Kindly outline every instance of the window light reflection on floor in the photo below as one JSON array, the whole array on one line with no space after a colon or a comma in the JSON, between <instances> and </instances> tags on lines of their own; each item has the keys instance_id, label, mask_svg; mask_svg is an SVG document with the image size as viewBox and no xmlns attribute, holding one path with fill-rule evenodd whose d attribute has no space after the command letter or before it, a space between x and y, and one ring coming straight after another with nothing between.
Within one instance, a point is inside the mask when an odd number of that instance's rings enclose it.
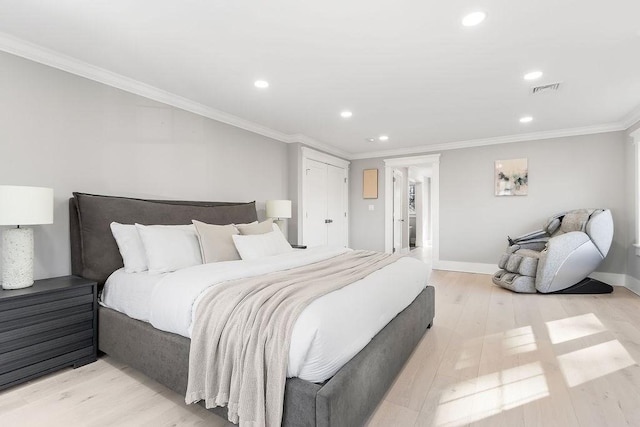
<instances>
[{"instance_id":1,"label":"window light reflection on floor","mask_svg":"<svg viewBox=\"0 0 640 427\"><path fill-rule=\"evenodd\" d=\"M560 367L568 386L573 387L604 376L633 365L636 363L631 356L618 340L613 340L601 344L595 345L579 350L557 356Z\"/></svg>"},{"instance_id":2,"label":"window light reflection on floor","mask_svg":"<svg viewBox=\"0 0 640 427\"><path fill-rule=\"evenodd\" d=\"M543 369L539 362L535 362L482 376L476 379L457 383L442 394L435 419L435 425L440 426L457 426L480 420L502 412L548 396L549 392Z\"/></svg>"},{"instance_id":3,"label":"window light reflection on floor","mask_svg":"<svg viewBox=\"0 0 640 427\"><path fill-rule=\"evenodd\" d=\"M536 340L531 326L527 326L519 328L512 329L504 333L503 348L505 354L512 355L524 353L537 350Z\"/></svg>"},{"instance_id":4,"label":"window light reflection on floor","mask_svg":"<svg viewBox=\"0 0 640 427\"><path fill-rule=\"evenodd\" d=\"M536 339L531 326L516 328L503 332L485 336L484 343L496 343L499 347L503 356L511 356L537 350ZM479 365L482 351L482 342L472 343L468 343L461 352L456 362L455 369L460 370ZM479 346L477 349L474 345Z\"/></svg>"},{"instance_id":5,"label":"window light reflection on floor","mask_svg":"<svg viewBox=\"0 0 640 427\"><path fill-rule=\"evenodd\" d=\"M607 331L607 329L593 313L552 321L546 322L548 332L552 343L556 344Z\"/></svg>"},{"instance_id":6,"label":"window light reflection on floor","mask_svg":"<svg viewBox=\"0 0 640 427\"><path fill-rule=\"evenodd\" d=\"M465 370L463 369L474 367L479 365L480 361L482 347L481 345L477 347L466 348L461 351L459 356L455 365L455 370Z\"/></svg>"}]
</instances>

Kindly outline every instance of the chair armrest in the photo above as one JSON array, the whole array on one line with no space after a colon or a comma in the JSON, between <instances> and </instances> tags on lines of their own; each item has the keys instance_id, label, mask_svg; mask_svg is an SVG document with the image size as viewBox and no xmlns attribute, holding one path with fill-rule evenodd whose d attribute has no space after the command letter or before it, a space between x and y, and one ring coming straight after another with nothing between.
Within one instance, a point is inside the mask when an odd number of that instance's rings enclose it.
<instances>
[{"instance_id":1,"label":"chair armrest","mask_svg":"<svg viewBox=\"0 0 640 427\"><path fill-rule=\"evenodd\" d=\"M536 241L520 243L519 245L521 250L522 249L526 249L535 251L539 252L545 249L545 248L547 244L547 240L543 240L545 241Z\"/></svg>"},{"instance_id":2,"label":"chair armrest","mask_svg":"<svg viewBox=\"0 0 640 427\"><path fill-rule=\"evenodd\" d=\"M542 239L537 239L514 244L508 247L506 253L511 254L516 252L521 249L526 249L533 250L539 252L545 249L547 243L549 239L547 238L540 238Z\"/></svg>"},{"instance_id":3,"label":"chair armrest","mask_svg":"<svg viewBox=\"0 0 640 427\"><path fill-rule=\"evenodd\" d=\"M520 236L513 238L508 237L509 245L520 244L525 243L528 241L549 238L549 234L544 230L536 230Z\"/></svg>"}]
</instances>

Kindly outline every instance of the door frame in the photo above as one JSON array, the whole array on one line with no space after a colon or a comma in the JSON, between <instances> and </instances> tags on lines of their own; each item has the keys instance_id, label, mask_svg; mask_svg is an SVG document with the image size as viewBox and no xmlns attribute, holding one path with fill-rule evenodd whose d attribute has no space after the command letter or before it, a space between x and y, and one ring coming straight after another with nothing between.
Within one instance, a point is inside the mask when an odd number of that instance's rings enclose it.
<instances>
[{"instance_id":1,"label":"door frame","mask_svg":"<svg viewBox=\"0 0 640 427\"><path fill-rule=\"evenodd\" d=\"M398 177L400 180L400 188L405 187L405 181L408 177L398 168L392 168L392 182L393 182L391 195L392 199L392 219L393 223L392 230L392 253L403 253L404 245L404 229L409 224L405 222L404 213L405 209L404 204L405 195L403 190L400 194L400 220L396 216L396 189L398 185ZM400 241L400 246L396 251L396 241L398 237L396 232L397 220L402 222L399 241Z\"/></svg>"},{"instance_id":2,"label":"door frame","mask_svg":"<svg viewBox=\"0 0 640 427\"><path fill-rule=\"evenodd\" d=\"M388 159L384 159L385 167L385 252L389 253L393 252L393 176L393 169L401 167L407 167L421 165L428 165L432 168L431 185L430 204L431 224L432 258L434 265L439 261L439 191L440 187L439 170L440 154L433 154L431 155L425 155Z\"/></svg>"},{"instance_id":3,"label":"door frame","mask_svg":"<svg viewBox=\"0 0 640 427\"><path fill-rule=\"evenodd\" d=\"M349 161L314 150L307 147L301 147L300 151L302 159L300 163L301 167L300 172L301 178L300 193L298 196L298 207L297 211L298 217L298 243L304 242L304 223L305 209L304 202L307 189L306 171L308 160L313 160L341 168L345 170L345 175L346 179L345 188L343 199L344 208L346 213L345 227L347 246L348 248L350 242L349 235L349 169L350 161Z\"/></svg>"}]
</instances>

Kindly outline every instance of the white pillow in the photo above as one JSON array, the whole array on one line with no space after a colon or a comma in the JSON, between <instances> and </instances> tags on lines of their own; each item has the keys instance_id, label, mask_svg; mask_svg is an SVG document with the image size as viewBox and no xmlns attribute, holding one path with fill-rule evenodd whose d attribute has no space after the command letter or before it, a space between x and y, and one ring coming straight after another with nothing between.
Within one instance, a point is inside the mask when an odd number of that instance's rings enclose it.
<instances>
[{"instance_id":1,"label":"white pillow","mask_svg":"<svg viewBox=\"0 0 640 427\"><path fill-rule=\"evenodd\" d=\"M145 250L136 227L131 224L122 224L115 222L111 222L110 227L117 244L124 263L124 271L127 273L137 273L146 271L148 268L146 258Z\"/></svg>"},{"instance_id":2,"label":"white pillow","mask_svg":"<svg viewBox=\"0 0 640 427\"><path fill-rule=\"evenodd\" d=\"M149 274L157 274L169 272L203 263L200 248L194 225L169 226L161 225L154 225L146 226L139 224L134 224L139 234L145 250Z\"/></svg>"},{"instance_id":3,"label":"white pillow","mask_svg":"<svg viewBox=\"0 0 640 427\"><path fill-rule=\"evenodd\" d=\"M276 255L293 251L292 247L287 241L279 229L268 233L252 235L233 235L232 237L237 250L243 260L249 260Z\"/></svg>"}]
</instances>

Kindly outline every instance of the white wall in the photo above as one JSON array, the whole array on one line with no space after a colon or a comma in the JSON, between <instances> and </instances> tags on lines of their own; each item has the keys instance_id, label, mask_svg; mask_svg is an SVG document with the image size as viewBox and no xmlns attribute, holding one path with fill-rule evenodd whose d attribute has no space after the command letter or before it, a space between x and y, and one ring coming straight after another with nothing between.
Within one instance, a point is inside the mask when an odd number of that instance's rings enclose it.
<instances>
[{"instance_id":1,"label":"white wall","mask_svg":"<svg viewBox=\"0 0 640 427\"><path fill-rule=\"evenodd\" d=\"M614 242L608 258L600 267L600 271L624 273L628 243L627 204L625 197L625 136L622 132L523 142L447 151L441 152L440 165L440 260L495 264L505 248L507 235L515 236L539 228L546 217L565 210L587 207L604 207L612 209L616 228ZM366 207L371 202L361 198L362 170L369 167L384 170L383 158L353 161L351 174L351 241L354 248L384 250L384 185L379 186L379 197L375 211L368 211ZM520 197L494 197L494 160L522 157L529 158L529 195Z\"/></svg>"},{"instance_id":2,"label":"white wall","mask_svg":"<svg viewBox=\"0 0 640 427\"><path fill-rule=\"evenodd\" d=\"M39 278L68 274L70 270L67 201L73 191L115 195L194 200L239 201L257 201L260 216L264 216L264 200L288 198L287 144L270 139L64 72L4 53L0 54L0 184L54 187L55 194L54 225L35 226L36 254L35 277Z\"/></svg>"},{"instance_id":3,"label":"white wall","mask_svg":"<svg viewBox=\"0 0 640 427\"><path fill-rule=\"evenodd\" d=\"M298 232L298 227L302 220L300 216L300 212L298 208L302 199L302 144L298 143L290 143L288 149L288 168L289 172L288 181L288 192L292 205L292 217L287 220L289 242L293 244L300 244Z\"/></svg>"},{"instance_id":4,"label":"white wall","mask_svg":"<svg viewBox=\"0 0 640 427\"><path fill-rule=\"evenodd\" d=\"M629 213L627 220L629 243L627 249L627 274L640 281L640 258L636 253L636 248L632 245L639 242L635 242L637 233L636 214L636 208L639 204L636 186L637 185L636 170L636 158L635 148L630 134L640 128L640 121L626 131L625 158L626 171L625 184L627 209Z\"/></svg>"},{"instance_id":5,"label":"white wall","mask_svg":"<svg viewBox=\"0 0 640 427\"><path fill-rule=\"evenodd\" d=\"M440 162L440 227L440 256L443 260L497 264L498 255L506 248L506 235L516 236L541 228L545 218L559 212L580 208L611 208L615 225L614 241L608 257L600 267L600 271L623 273L625 269L625 247L627 243L627 232L624 181L624 138L622 132L611 133L491 146L444 152ZM528 196L494 197L494 160L528 157L529 179L529 192Z\"/></svg>"},{"instance_id":6,"label":"white wall","mask_svg":"<svg viewBox=\"0 0 640 427\"><path fill-rule=\"evenodd\" d=\"M377 158L375 159L353 160L350 165L349 190L349 196L350 202L349 206L350 218L349 228L350 232L350 246L355 249L375 250L384 252L385 248L384 218L385 200L384 169L383 159ZM374 169L378 168L378 199L363 199L363 170L368 169ZM370 204L374 210L369 210Z\"/></svg>"}]
</instances>

